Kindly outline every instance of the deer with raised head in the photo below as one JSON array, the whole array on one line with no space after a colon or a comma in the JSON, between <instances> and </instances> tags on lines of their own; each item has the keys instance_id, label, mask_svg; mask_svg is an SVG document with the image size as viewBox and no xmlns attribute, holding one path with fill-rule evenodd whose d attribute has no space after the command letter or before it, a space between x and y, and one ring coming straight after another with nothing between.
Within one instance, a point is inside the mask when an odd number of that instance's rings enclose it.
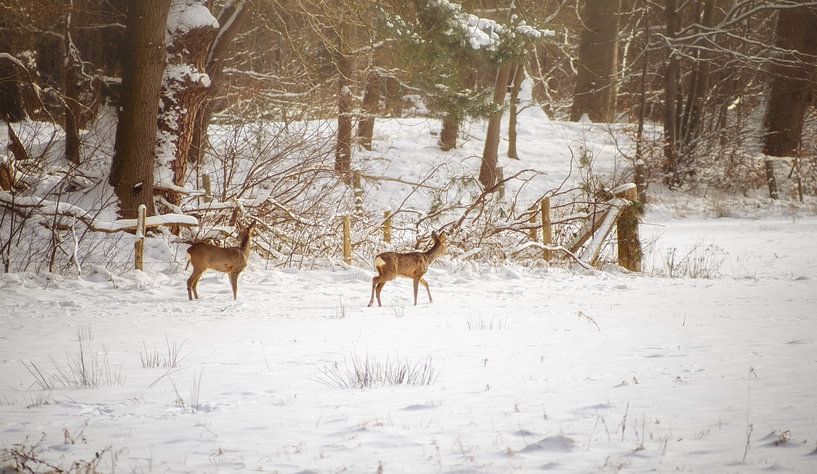
<instances>
[{"instance_id":1,"label":"deer with raised head","mask_svg":"<svg viewBox=\"0 0 817 474\"><path fill-rule=\"evenodd\" d=\"M433 245L424 252L387 252L379 254L375 259L374 264L378 274L372 280L372 292L368 306L372 306L376 296L378 306L382 306L380 296L383 286L388 282L399 276L413 279L413 285L414 305L417 306L417 296L419 284L423 284L427 291L430 303L433 302L428 283L423 277L432 262L446 251L446 233L432 232Z\"/></svg>"},{"instance_id":2,"label":"deer with raised head","mask_svg":"<svg viewBox=\"0 0 817 474\"><path fill-rule=\"evenodd\" d=\"M237 299L237 284L239 274L245 269L250 253L253 235L256 223L252 221L248 226L242 228L239 235L240 243L239 247L221 247L203 242L199 242L192 245L187 250L188 258L193 267L193 272L187 281L187 287L189 299L199 298L197 291L197 284L202 275L206 270L211 269L228 274L233 291L234 299Z\"/></svg>"}]
</instances>

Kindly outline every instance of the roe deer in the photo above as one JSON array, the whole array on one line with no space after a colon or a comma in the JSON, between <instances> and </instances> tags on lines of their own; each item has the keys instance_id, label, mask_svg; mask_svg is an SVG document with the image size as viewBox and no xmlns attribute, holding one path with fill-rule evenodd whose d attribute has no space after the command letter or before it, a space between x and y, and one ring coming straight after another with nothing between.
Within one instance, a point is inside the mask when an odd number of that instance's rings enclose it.
<instances>
[{"instance_id":1,"label":"roe deer","mask_svg":"<svg viewBox=\"0 0 817 474\"><path fill-rule=\"evenodd\" d=\"M221 247L200 241L190 246L187 251L189 259L193 266L193 272L187 281L187 287L189 299L199 298L197 292L197 284L202 275L207 269L211 269L229 274L234 299L237 299L237 282L239 274L245 269L250 253L251 243L255 225L254 221L240 231L240 247Z\"/></svg>"},{"instance_id":2,"label":"roe deer","mask_svg":"<svg viewBox=\"0 0 817 474\"><path fill-rule=\"evenodd\" d=\"M375 267L379 274L372 279L372 292L368 306L372 306L376 295L378 306L382 306L380 295L385 283L394 279L398 276L413 278L414 305L417 306L417 296L419 283L423 284L428 292L429 302L433 302L428 283L423 277L431 263L439 256L446 252L446 237L445 233L432 232L433 246L424 252L387 252L379 254L375 259Z\"/></svg>"}]
</instances>

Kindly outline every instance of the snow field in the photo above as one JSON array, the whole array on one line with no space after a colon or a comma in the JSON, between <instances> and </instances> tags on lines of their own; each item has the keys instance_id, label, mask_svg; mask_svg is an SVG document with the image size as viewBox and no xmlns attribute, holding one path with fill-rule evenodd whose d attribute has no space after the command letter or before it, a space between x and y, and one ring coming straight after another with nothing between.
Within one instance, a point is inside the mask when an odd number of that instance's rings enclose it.
<instances>
[{"instance_id":1,"label":"snow field","mask_svg":"<svg viewBox=\"0 0 817 474\"><path fill-rule=\"evenodd\" d=\"M106 472L202 472L256 470L286 472L375 472L381 464L385 472L596 472L600 470L738 472L773 470L814 471L817 416L815 289L817 254L810 243L817 221L808 217L797 221L709 220L662 221L650 228L665 232L654 242L670 245L711 241L723 250L723 276L715 279L659 278L618 273L531 270L514 266L491 269L449 259L436 263L427 275L436 302L430 306L421 291L419 307L411 306L410 280L386 284L382 308L367 308L372 273L366 269L327 271L266 271L258 260L240 277L238 302L232 302L227 278L208 272L199 284L201 301L187 301L184 272L128 272L114 283L96 274L79 280L20 273L0 276L0 302L5 329L0 337L0 445L43 440L41 457L65 465L110 445L117 456L99 465ZM342 389L327 385L323 370L366 358L375 361L429 362L438 375L432 385ZM66 353L76 354L81 333L89 355L106 353L112 368L121 374L123 384L87 389L61 388L41 392L21 361L34 362L48 375L66 364ZM138 355L143 347L164 352L168 341L182 344L178 368L142 368ZM756 246L745 233L782 244ZM65 431L84 440L65 445ZM788 430L789 442L774 444Z\"/></svg>"}]
</instances>

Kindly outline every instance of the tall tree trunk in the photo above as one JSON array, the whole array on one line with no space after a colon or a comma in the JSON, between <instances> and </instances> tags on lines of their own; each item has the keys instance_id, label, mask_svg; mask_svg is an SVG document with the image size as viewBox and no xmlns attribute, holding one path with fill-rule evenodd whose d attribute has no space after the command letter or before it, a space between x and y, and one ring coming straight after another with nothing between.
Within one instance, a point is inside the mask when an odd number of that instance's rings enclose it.
<instances>
[{"instance_id":1,"label":"tall tree trunk","mask_svg":"<svg viewBox=\"0 0 817 474\"><path fill-rule=\"evenodd\" d=\"M135 218L139 204L146 204L148 215L155 214L153 195L153 168L156 148L157 126L157 115L159 108L159 98L166 57L165 46L166 21L171 0L142 0L130 4L127 15L125 40L126 50L131 52L123 58L123 67L121 93L121 108L117 127L112 166L109 180L120 202L119 215L124 218Z\"/></svg>"},{"instance_id":2,"label":"tall tree trunk","mask_svg":"<svg viewBox=\"0 0 817 474\"><path fill-rule=\"evenodd\" d=\"M72 35L72 22L79 13L72 10L73 2L71 2L65 22L65 28L63 37L64 43L64 63L65 67L64 80L65 109L64 122L64 128L66 136L65 149L65 157L67 161L75 165L80 165L80 149L79 122L81 111L80 97L82 79L79 52L73 42Z\"/></svg>"},{"instance_id":3,"label":"tall tree trunk","mask_svg":"<svg viewBox=\"0 0 817 474\"><path fill-rule=\"evenodd\" d=\"M612 122L615 117L615 98L618 63L618 42L619 16L621 0L583 0L581 4L581 17L584 28L581 34L579 47L578 72L571 111L570 120L577 121L586 113L592 122Z\"/></svg>"},{"instance_id":4,"label":"tall tree trunk","mask_svg":"<svg viewBox=\"0 0 817 474\"><path fill-rule=\"evenodd\" d=\"M16 63L17 59L0 58L0 119L9 122L18 122L25 118L23 103L23 96L20 87L20 78L24 71L18 70L21 66ZM0 34L0 52L5 52L10 55L14 55L18 50L14 35ZM10 20L7 15L0 15L0 31L6 30L10 24Z\"/></svg>"},{"instance_id":5,"label":"tall tree trunk","mask_svg":"<svg viewBox=\"0 0 817 474\"><path fill-rule=\"evenodd\" d=\"M402 117L402 93L403 87L399 80L393 76L384 76L385 84L385 98L386 106L385 115L391 117Z\"/></svg>"},{"instance_id":6,"label":"tall tree trunk","mask_svg":"<svg viewBox=\"0 0 817 474\"><path fill-rule=\"evenodd\" d=\"M691 153L694 149L701 134L705 102L709 89L709 80L711 68L711 55L705 48L697 53L697 61L692 80L692 90L689 96L689 103L685 115L682 135L686 155ZM703 0L703 17L702 22L704 27L711 28L715 23L715 0Z\"/></svg>"},{"instance_id":7,"label":"tall tree trunk","mask_svg":"<svg viewBox=\"0 0 817 474\"><path fill-rule=\"evenodd\" d=\"M671 49L669 53L669 58L665 73L664 124L664 169L667 183L671 186L676 184L678 169L677 142L678 86L678 77L680 69L680 60L675 51ZM677 33L678 22L677 0L665 0L665 10L666 34L669 39L673 39Z\"/></svg>"},{"instance_id":8,"label":"tall tree trunk","mask_svg":"<svg viewBox=\"0 0 817 474\"><path fill-rule=\"evenodd\" d=\"M238 0L232 2L228 2L218 15L219 30L214 41L210 44L207 55L205 70L210 79L210 92L203 105L196 112L193 122L193 130L190 147L188 153L188 161L192 163L198 163L205 150L207 141L207 129L213 115L217 110L221 110L226 102L226 96L222 76L225 61L229 47L248 19L252 10L245 0Z\"/></svg>"},{"instance_id":9,"label":"tall tree trunk","mask_svg":"<svg viewBox=\"0 0 817 474\"><path fill-rule=\"evenodd\" d=\"M482 184L484 189L491 187L496 183L497 175L496 169L498 160L498 147L500 139L501 121L504 109L505 97L507 94L507 85L513 65L511 62L506 62L499 65L495 81L494 100L496 111L490 116L487 130L479 176L479 180Z\"/></svg>"},{"instance_id":10,"label":"tall tree trunk","mask_svg":"<svg viewBox=\"0 0 817 474\"><path fill-rule=\"evenodd\" d=\"M158 170L160 178L182 188L186 182L189 151L195 133L196 117L209 93L210 79L204 70L209 49L218 32L216 21L202 3L185 0L172 0L172 12L169 16L169 43L166 48L167 62L162 83L160 110L158 118L157 157ZM168 190L165 194L167 201L174 205L180 205L183 194Z\"/></svg>"},{"instance_id":11,"label":"tall tree trunk","mask_svg":"<svg viewBox=\"0 0 817 474\"><path fill-rule=\"evenodd\" d=\"M814 92L814 81L817 77L814 62L806 55L817 55L817 8L804 8L781 9L778 13L775 38L775 45L786 52L780 55L780 59L788 62L774 66L763 123L763 154L776 157L792 156L800 146L804 117ZM777 185L772 161L766 161L765 168L771 198L778 199Z\"/></svg>"},{"instance_id":12,"label":"tall tree trunk","mask_svg":"<svg viewBox=\"0 0 817 474\"><path fill-rule=\"evenodd\" d=\"M367 150L372 150L372 145L373 131L375 118L379 110L380 96L380 77L376 70L372 69L368 74L363 99L361 104L362 114L358 122L357 136L361 145Z\"/></svg>"},{"instance_id":13,"label":"tall tree trunk","mask_svg":"<svg viewBox=\"0 0 817 474\"><path fill-rule=\"evenodd\" d=\"M643 134L646 111L647 79L649 64L650 33L651 33L649 20L650 16L649 5L649 0L643 0L642 4L645 11L643 15L644 39L644 49L642 53L642 67L640 83L639 112L636 140L636 147L634 169L634 177L638 192L638 199L641 204L646 204L648 199L647 190L648 184L647 169L646 162L643 157Z\"/></svg>"},{"instance_id":14,"label":"tall tree trunk","mask_svg":"<svg viewBox=\"0 0 817 474\"><path fill-rule=\"evenodd\" d=\"M345 182L351 183L351 151L353 120L353 104L352 83L354 67L353 58L349 50L346 35L338 34L337 55L336 59L339 76L337 97L338 105L338 119L335 164L335 170Z\"/></svg>"},{"instance_id":15,"label":"tall tree trunk","mask_svg":"<svg viewBox=\"0 0 817 474\"><path fill-rule=\"evenodd\" d=\"M448 114L443 117L440 138L440 143L439 143L441 150L448 151L457 147L457 140L459 132L460 119L452 114Z\"/></svg>"},{"instance_id":16,"label":"tall tree trunk","mask_svg":"<svg viewBox=\"0 0 817 474\"><path fill-rule=\"evenodd\" d=\"M517 151L517 126L518 100L522 82L525 76L524 62L520 62L514 67L513 82L510 98L508 136L508 157L512 159L519 159Z\"/></svg>"}]
</instances>

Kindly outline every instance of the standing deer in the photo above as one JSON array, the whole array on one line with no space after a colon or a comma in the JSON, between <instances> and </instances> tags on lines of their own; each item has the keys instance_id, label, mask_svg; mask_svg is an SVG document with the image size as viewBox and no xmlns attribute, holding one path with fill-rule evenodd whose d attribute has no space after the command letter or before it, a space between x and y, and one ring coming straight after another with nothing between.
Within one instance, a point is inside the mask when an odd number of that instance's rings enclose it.
<instances>
[{"instance_id":1,"label":"standing deer","mask_svg":"<svg viewBox=\"0 0 817 474\"><path fill-rule=\"evenodd\" d=\"M382 306L380 295L384 285L398 276L413 278L414 305L417 306L417 296L419 283L423 284L428 292L429 302L433 302L428 283L423 277L431 263L439 256L446 252L446 234L432 232L433 245L424 252L386 252L378 255L374 262L378 275L372 279L372 289L371 298L368 306L372 306L376 295L378 306Z\"/></svg>"},{"instance_id":2,"label":"standing deer","mask_svg":"<svg viewBox=\"0 0 817 474\"><path fill-rule=\"evenodd\" d=\"M198 282L202 275L207 269L211 269L229 274L234 299L237 299L237 283L239 274L245 269L250 253L252 238L255 227L254 221L240 231L240 245L236 247L221 247L200 241L190 246L187 251L189 259L193 266L193 272L187 281L187 287L189 299L199 298L196 287Z\"/></svg>"}]
</instances>

